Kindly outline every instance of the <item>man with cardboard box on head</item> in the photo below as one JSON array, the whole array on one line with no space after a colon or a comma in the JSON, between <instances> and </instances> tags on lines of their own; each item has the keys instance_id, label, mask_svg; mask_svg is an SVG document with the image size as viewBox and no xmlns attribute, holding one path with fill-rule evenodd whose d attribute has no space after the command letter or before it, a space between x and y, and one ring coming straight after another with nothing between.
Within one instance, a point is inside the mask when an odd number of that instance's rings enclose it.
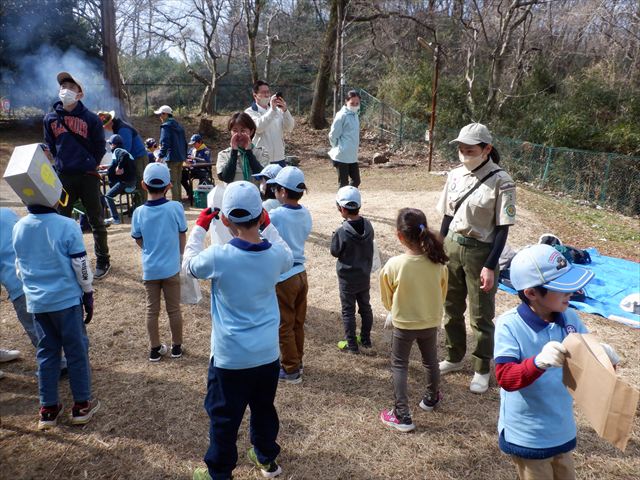
<instances>
[{"instance_id":1,"label":"man with cardboard box on head","mask_svg":"<svg viewBox=\"0 0 640 480\"><path fill-rule=\"evenodd\" d=\"M96 169L105 153L105 141L102 123L97 115L87 109L80 100L84 97L83 86L69 72L60 72L57 76L60 100L53 105L53 111L45 115L43 122L45 141L55 161L55 169L65 190L70 198L66 206L60 206L59 210L62 215L70 217L76 200L80 199L86 210L87 217L93 232L95 245L96 263L95 279L99 280L105 277L110 269L110 260L107 239L107 232L104 222L100 188L100 177Z\"/></svg>"}]
</instances>

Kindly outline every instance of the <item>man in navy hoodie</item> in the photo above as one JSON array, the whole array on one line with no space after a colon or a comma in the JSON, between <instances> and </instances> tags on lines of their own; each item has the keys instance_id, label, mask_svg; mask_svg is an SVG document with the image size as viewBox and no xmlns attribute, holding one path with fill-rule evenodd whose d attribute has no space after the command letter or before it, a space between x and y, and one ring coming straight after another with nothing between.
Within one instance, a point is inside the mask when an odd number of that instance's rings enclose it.
<instances>
[{"instance_id":1,"label":"man in navy hoodie","mask_svg":"<svg viewBox=\"0 0 640 480\"><path fill-rule=\"evenodd\" d=\"M172 199L181 203L181 183L183 163L187 157L187 142L183 128L173 117L173 113L171 107L167 105L163 105L154 113L159 116L162 123L161 127L159 160L166 163L170 171Z\"/></svg>"},{"instance_id":2,"label":"man in navy hoodie","mask_svg":"<svg viewBox=\"0 0 640 480\"><path fill-rule=\"evenodd\" d=\"M60 100L53 105L53 111L45 115L43 122L45 141L55 161L55 167L64 189L70 195L66 206L60 206L59 210L62 215L70 217L75 201L80 199L85 208L89 223L93 231L96 260L95 281L104 278L110 270L110 260L107 239L107 234L101 201L100 178L97 167L105 153L105 141L102 124L98 116L86 108L81 101L84 92L81 84L68 72L60 72L57 76Z\"/></svg>"}]
</instances>

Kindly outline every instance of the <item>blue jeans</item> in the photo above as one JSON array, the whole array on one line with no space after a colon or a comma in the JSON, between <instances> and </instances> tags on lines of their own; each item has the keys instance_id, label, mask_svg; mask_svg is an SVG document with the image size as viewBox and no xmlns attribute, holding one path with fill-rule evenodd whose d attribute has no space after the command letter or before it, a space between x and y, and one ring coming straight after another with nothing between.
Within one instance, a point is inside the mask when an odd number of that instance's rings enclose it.
<instances>
[{"instance_id":1,"label":"blue jeans","mask_svg":"<svg viewBox=\"0 0 640 480\"><path fill-rule=\"evenodd\" d=\"M29 337L32 344L37 350L39 339L38 332L36 326L34 315L27 311L26 300L26 296L23 295L12 301L12 303L18 319ZM63 355L61 359L60 366L61 369L67 368L67 361L65 356Z\"/></svg>"},{"instance_id":2,"label":"blue jeans","mask_svg":"<svg viewBox=\"0 0 640 480\"><path fill-rule=\"evenodd\" d=\"M229 480L237 462L237 433L247 406L250 406L250 439L260 463L267 464L275 460L280 451L280 447L276 442L279 426L279 420L274 404L280 366L278 361L248 369L233 370L214 367L212 358L209 368L207 394L205 400L205 408L210 418L210 445L204 457L209 473L213 480Z\"/></svg>"},{"instance_id":3,"label":"blue jeans","mask_svg":"<svg viewBox=\"0 0 640 480\"><path fill-rule=\"evenodd\" d=\"M60 311L35 314L36 331L39 337L36 357L38 362L39 374L39 393L41 406L54 406L58 404L58 382L60 374L61 348L67 357L69 380L73 398L75 402L80 403L91 399L91 383L88 350L89 343L83 319L83 310L80 304Z\"/></svg>"},{"instance_id":4,"label":"blue jeans","mask_svg":"<svg viewBox=\"0 0 640 480\"><path fill-rule=\"evenodd\" d=\"M115 203L114 198L125 191L125 188L136 186L134 183L126 182L117 182L111 186L109 190L105 194L104 198L111 213L112 218L115 220L119 219L119 217Z\"/></svg>"}]
</instances>

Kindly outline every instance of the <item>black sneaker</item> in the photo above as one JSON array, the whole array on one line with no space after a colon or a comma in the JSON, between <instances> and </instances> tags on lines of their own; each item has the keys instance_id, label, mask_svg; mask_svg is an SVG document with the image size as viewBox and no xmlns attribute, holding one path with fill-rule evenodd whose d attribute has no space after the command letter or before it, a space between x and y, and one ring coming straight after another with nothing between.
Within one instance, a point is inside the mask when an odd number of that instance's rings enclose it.
<instances>
[{"instance_id":1,"label":"black sneaker","mask_svg":"<svg viewBox=\"0 0 640 480\"><path fill-rule=\"evenodd\" d=\"M182 349L181 345L177 344L179 345L173 344L171 350L171 357L174 358L178 358L182 357L183 353L183 349Z\"/></svg>"},{"instance_id":2,"label":"black sneaker","mask_svg":"<svg viewBox=\"0 0 640 480\"><path fill-rule=\"evenodd\" d=\"M111 267L110 263L105 263L107 264L99 264L96 266L96 270L94 274L94 280L100 280L107 276L109 272Z\"/></svg>"},{"instance_id":3,"label":"black sneaker","mask_svg":"<svg viewBox=\"0 0 640 480\"><path fill-rule=\"evenodd\" d=\"M58 404L57 406L41 407L39 412L40 416L38 424L38 430L44 430L52 428L56 426L63 410L63 404Z\"/></svg>"},{"instance_id":4,"label":"black sneaker","mask_svg":"<svg viewBox=\"0 0 640 480\"><path fill-rule=\"evenodd\" d=\"M371 339L367 339L363 338L361 340L360 347L367 349L371 349L372 348L372 344Z\"/></svg>"},{"instance_id":5,"label":"black sneaker","mask_svg":"<svg viewBox=\"0 0 640 480\"><path fill-rule=\"evenodd\" d=\"M72 409L71 422L74 425L83 425L88 423L94 415L100 408L100 402L94 399L90 401L86 401L82 403L75 403Z\"/></svg>"},{"instance_id":6,"label":"black sneaker","mask_svg":"<svg viewBox=\"0 0 640 480\"><path fill-rule=\"evenodd\" d=\"M434 398L428 395L423 398L419 404L419 407L423 410L429 412L433 411L439 404L443 397L439 390Z\"/></svg>"},{"instance_id":7,"label":"black sneaker","mask_svg":"<svg viewBox=\"0 0 640 480\"><path fill-rule=\"evenodd\" d=\"M167 354L168 349L167 349L166 345L162 344L160 346L152 348L150 351L149 356L149 361L154 362L160 361L163 356Z\"/></svg>"},{"instance_id":8,"label":"black sneaker","mask_svg":"<svg viewBox=\"0 0 640 480\"><path fill-rule=\"evenodd\" d=\"M268 478L274 478L278 476L282 473L281 467L277 464L275 460L267 464L261 464L258 459L255 451L253 447L248 450L248 457L251 462L259 469L263 477Z\"/></svg>"}]
</instances>

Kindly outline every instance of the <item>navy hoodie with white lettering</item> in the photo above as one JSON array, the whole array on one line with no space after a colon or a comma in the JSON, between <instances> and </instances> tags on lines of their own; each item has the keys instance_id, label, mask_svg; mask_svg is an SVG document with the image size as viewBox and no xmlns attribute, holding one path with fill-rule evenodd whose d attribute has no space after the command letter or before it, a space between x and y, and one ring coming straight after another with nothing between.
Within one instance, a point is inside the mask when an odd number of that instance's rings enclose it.
<instances>
[{"instance_id":1,"label":"navy hoodie with white lettering","mask_svg":"<svg viewBox=\"0 0 640 480\"><path fill-rule=\"evenodd\" d=\"M97 167L101 161L106 151L104 133L102 123L97 115L89 110L79 100L71 113L63 109L62 102L58 101L53 106L54 111L48 113L43 120L45 141L55 159L55 166L58 173L95 173Z\"/></svg>"}]
</instances>

